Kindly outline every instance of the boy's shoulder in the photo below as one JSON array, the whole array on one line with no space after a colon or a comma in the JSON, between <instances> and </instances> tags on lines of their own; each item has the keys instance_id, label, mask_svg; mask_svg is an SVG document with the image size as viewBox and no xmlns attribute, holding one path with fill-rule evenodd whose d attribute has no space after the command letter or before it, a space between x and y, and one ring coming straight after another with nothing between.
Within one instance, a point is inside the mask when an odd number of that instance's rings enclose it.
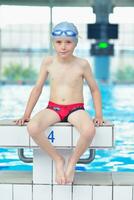
<instances>
[{"instance_id":1,"label":"boy's shoulder","mask_svg":"<svg viewBox=\"0 0 134 200\"><path fill-rule=\"evenodd\" d=\"M82 67L86 67L90 66L90 65L88 60L84 58L76 57L77 58L77 62L79 62L79 63Z\"/></svg>"},{"instance_id":2,"label":"boy's shoulder","mask_svg":"<svg viewBox=\"0 0 134 200\"><path fill-rule=\"evenodd\" d=\"M50 65L53 61L53 56L48 56L43 59L43 64L46 65Z\"/></svg>"}]
</instances>

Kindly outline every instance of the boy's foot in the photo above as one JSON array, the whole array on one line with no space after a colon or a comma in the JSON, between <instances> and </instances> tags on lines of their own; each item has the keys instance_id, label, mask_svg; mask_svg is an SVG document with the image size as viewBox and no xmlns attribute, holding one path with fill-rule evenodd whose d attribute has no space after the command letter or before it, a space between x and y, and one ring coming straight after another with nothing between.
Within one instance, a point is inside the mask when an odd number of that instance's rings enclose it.
<instances>
[{"instance_id":1,"label":"boy's foot","mask_svg":"<svg viewBox=\"0 0 134 200\"><path fill-rule=\"evenodd\" d=\"M64 168L65 162L64 158L63 158L59 159L59 160L55 162L56 170L56 176L55 181L59 184L65 184L66 183L65 178Z\"/></svg>"},{"instance_id":2,"label":"boy's foot","mask_svg":"<svg viewBox=\"0 0 134 200\"><path fill-rule=\"evenodd\" d=\"M69 163L68 165L65 173L66 181L67 185L69 183L72 183L74 179L75 170L75 166L74 166Z\"/></svg>"}]
</instances>

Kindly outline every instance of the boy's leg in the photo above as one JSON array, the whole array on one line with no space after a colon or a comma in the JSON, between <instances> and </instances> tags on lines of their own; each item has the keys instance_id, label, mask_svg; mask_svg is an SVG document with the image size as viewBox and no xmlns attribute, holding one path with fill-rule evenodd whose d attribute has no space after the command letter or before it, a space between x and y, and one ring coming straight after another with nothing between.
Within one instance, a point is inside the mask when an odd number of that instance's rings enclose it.
<instances>
[{"instance_id":1,"label":"boy's leg","mask_svg":"<svg viewBox=\"0 0 134 200\"><path fill-rule=\"evenodd\" d=\"M76 128L80 134L80 136L77 142L76 148L75 149L73 153L70 157L68 163L65 175L66 175L66 179L67 183L73 182L73 179L75 170L75 166L78 161L80 157L86 150L89 146L95 134L95 129L94 125L87 112L83 110L79 110L70 114L68 118L68 122L69 122L76 127Z\"/></svg>"},{"instance_id":2,"label":"boy's leg","mask_svg":"<svg viewBox=\"0 0 134 200\"><path fill-rule=\"evenodd\" d=\"M58 153L54 147L49 141L48 139L43 133L49 126L56 123L60 121L60 118L56 112L52 110L48 109L44 109L38 113L32 118L28 124L27 128L30 135L33 139L40 147L42 149L47 152L50 156L55 162L56 170L56 182L60 184L65 184L64 166L64 158Z\"/></svg>"}]
</instances>

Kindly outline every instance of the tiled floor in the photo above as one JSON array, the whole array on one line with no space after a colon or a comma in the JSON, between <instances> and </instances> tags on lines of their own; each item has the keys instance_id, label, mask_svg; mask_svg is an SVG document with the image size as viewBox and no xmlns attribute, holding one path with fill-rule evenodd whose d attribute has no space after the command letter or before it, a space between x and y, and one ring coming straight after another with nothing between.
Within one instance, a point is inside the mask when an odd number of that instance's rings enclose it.
<instances>
[{"instance_id":1,"label":"tiled floor","mask_svg":"<svg viewBox=\"0 0 134 200\"><path fill-rule=\"evenodd\" d=\"M70 185L40 184L33 184L32 179L32 172L2 171L0 173L0 192L3 196L2 200L18 200L18 196L20 200L64 200L100 200L100 196L104 200L134 200L133 192L134 190L134 173L116 173L118 172L111 173L107 172L99 173L77 172L75 176L74 184Z\"/></svg>"}]
</instances>

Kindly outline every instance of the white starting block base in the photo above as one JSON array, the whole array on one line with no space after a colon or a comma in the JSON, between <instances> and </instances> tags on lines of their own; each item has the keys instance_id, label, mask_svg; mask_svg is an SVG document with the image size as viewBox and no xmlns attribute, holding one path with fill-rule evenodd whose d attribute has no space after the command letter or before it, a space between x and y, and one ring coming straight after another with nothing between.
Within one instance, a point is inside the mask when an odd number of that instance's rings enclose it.
<instances>
[{"instance_id":1,"label":"white starting block base","mask_svg":"<svg viewBox=\"0 0 134 200\"><path fill-rule=\"evenodd\" d=\"M56 175L54 162L52 160L48 155L39 149L35 149L34 151L34 155L33 172L33 183L42 184L58 184L55 181L55 175ZM60 149L59 152L65 159L67 165L67 163L68 159L73 150L69 149ZM40 177L39 175L40 172Z\"/></svg>"}]
</instances>

